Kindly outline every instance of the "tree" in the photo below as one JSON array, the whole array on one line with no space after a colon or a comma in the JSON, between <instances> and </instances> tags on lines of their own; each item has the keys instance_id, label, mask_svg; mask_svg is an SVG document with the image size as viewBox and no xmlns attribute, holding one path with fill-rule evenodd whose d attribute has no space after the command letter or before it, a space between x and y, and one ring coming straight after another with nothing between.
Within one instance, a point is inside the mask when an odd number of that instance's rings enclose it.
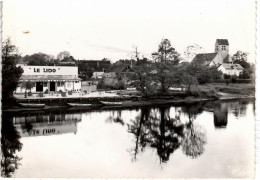
<instances>
[{"instance_id":1,"label":"tree","mask_svg":"<svg viewBox=\"0 0 260 180\"><path fill-rule=\"evenodd\" d=\"M176 78L175 77L177 70L177 66L179 63L181 59L180 54L171 46L171 42L167 39L163 39L160 44L157 52L152 53L152 55L155 61L155 63L153 63L153 67L154 72L157 72L153 75L156 83L158 80L157 84L160 85L159 92L161 94L166 94L170 86L176 82Z\"/></svg>"},{"instance_id":2,"label":"tree","mask_svg":"<svg viewBox=\"0 0 260 180\"><path fill-rule=\"evenodd\" d=\"M190 62L193 60L193 59L197 54L202 52L203 50L203 48L197 44L195 44L187 46L184 52L185 57L185 61Z\"/></svg>"},{"instance_id":3,"label":"tree","mask_svg":"<svg viewBox=\"0 0 260 180\"><path fill-rule=\"evenodd\" d=\"M178 64L180 60L181 60L180 55L171 45L171 44L170 40L166 39L162 39L161 43L160 44L157 52L152 53L152 55L153 59L157 62L161 62L162 63L166 61L174 61L176 65L177 64Z\"/></svg>"},{"instance_id":4,"label":"tree","mask_svg":"<svg viewBox=\"0 0 260 180\"><path fill-rule=\"evenodd\" d=\"M59 53L58 52L57 59L60 60L61 60L67 57L70 57L71 56L69 52L67 51L63 51Z\"/></svg>"},{"instance_id":5,"label":"tree","mask_svg":"<svg viewBox=\"0 0 260 180\"><path fill-rule=\"evenodd\" d=\"M14 173L16 169L18 169L19 162L21 159L16 153L22 149L23 144L19 141L20 137L20 136L13 124L11 115L4 112L2 117L1 140L1 176L4 177L10 177Z\"/></svg>"},{"instance_id":6,"label":"tree","mask_svg":"<svg viewBox=\"0 0 260 180\"><path fill-rule=\"evenodd\" d=\"M2 47L3 47L2 52L2 101L3 105L7 105L7 103L12 97L13 99L13 92L15 91L18 84L18 82L23 72L23 69L20 67L16 67L15 64L16 59L20 56L18 53L18 49L17 49L14 44L13 46L10 39L6 39L8 40L4 41Z\"/></svg>"},{"instance_id":7,"label":"tree","mask_svg":"<svg viewBox=\"0 0 260 180\"><path fill-rule=\"evenodd\" d=\"M40 52L41 53L35 53L31 55L26 55L24 58L25 61L28 62L28 65L41 66L47 66L51 61L55 61L53 59L54 57L50 55L45 54Z\"/></svg>"},{"instance_id":8,"label":"tree","mask_svg":"<svg viewBox=\"0 0 260 180\"><path fill-rule=\"evenodd\" d=\"M250 65L247 61L247 59L248 53L244 52L239 50L240 51L238 51L232 56L232 60L234 64L240 64L243 68L248 69L250 68Z\"/></svg>"}]
</instances>

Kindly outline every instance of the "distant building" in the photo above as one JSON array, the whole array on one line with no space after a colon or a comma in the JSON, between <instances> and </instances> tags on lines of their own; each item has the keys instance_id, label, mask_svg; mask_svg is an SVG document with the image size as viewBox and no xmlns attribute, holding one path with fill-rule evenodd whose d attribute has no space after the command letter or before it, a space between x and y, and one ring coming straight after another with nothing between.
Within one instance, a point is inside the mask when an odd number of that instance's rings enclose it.
<instances>
[{"instance_id":1,"label":"distant building","mask_svg":"<svg viewBox=\"0 0 260 180\"><path fill-rule=\"evenodd\" d=\"M111 62L108 60L78 60L77 62L79 69L78 68L78 72L80 76L87 67L87 69L91 69L93 70L93 74L92 78L100 79L102 78L104 74L111 65Z\"/></svg>"},{"instance_id":2,"label":"distant building","mask_svg":"<svg viewBox=\"0 0 260 180\"><path fill-rule=\"evenodd\" d=\"M77 61L79 68L82 67L84 67L93 68L94 72L104 72L111 66L111 62L108 60L79 60ZM80 69L78 70L80 71Z\"/></svg>"},{"instance_id":3,"label":"distant building","mask_svg":"<svg viewBox=\"0 0 260 180\"><path fill-rule=\"evenodd\" d=\"M119 75L121 76L125 76L129 74L134 72L133 68L130 65L126 64L121 64L123 65L119 64L121 65L114 65L110 67L104 75L106 77L114 77Z\"/></svg>"},{"instance_id":4,"label":"distant building","mask_svg":"<svg viewBox=\"0 0 260 180\"><path fill-rule=\"evenodd\" d=\"M64 66L75 66L76 64L76 60L72 57L74 56L68 56L70 57L66 57L59 62L59 65Z\"/></svg>"},{"instance_id":5,"label":"distant building","mask_svg":"<svg viewBox=\"0 0 260 180\"><path fill-rule=\"evenodd\" d=\"M221 64L218 68L219 70L223 72L223 74L234 75L239 76L240 73L242 73L244 68L239 64L230 64L225 63Z\"/></svg>"},{"instance_id":6,"label":"distant building","mask_svg":"<svg viewBox=\"0 0 260 180\"><path fill-rule=\"evenodd\" d=\"M227 63L230 62L231 62L229 54L229 43L227 39L217 39L215 43L215 52L213 53L208 53L198 54L194 57L193 62L195 62L199 64L210 66L215 66L221 71L225 74L233 75L237 75L237 76L243 71L243 67L241 65L237 64Z\"/></svg>"}]
</instances>

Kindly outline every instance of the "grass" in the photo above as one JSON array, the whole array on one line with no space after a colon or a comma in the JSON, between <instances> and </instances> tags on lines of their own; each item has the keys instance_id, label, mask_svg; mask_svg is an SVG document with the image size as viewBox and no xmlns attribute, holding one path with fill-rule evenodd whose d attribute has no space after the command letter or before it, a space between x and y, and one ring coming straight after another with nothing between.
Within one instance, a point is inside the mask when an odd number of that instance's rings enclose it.
<instances>
[{"instance_id":1,"label":"grass","mask_svg":"<svg viewBox=\"0 0 260 180\"><path fill-rule=\"evenodd\" d=\"M233 84L229 83L228 85L224 83L210 83L212 84L199 85L200 92L201 91L205 91L209 92L213 90L215 90L217 92L227 93L229 94L246 95L255 95L255 85L254 83L246 84L239 84L237 83Z\"/></svg>"}]
</instances>

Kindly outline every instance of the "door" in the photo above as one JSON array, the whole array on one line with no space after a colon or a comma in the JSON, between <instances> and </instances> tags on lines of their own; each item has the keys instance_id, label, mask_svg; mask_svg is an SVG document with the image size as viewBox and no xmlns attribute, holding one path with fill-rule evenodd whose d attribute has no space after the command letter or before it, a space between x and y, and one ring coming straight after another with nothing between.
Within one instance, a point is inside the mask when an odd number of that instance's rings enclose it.
<instances>
[{"instance_id":1,"label":"door","mask_svg":"<svg viewBox=\"0 0 260 180\"><path fill-rule=\"evenodd\" d=\"M50 91L55 91L56 87L55 86L55 82L50 82Z\"/></svg>"},{"instance_id":2,"label":"door","mask_svg":"<svg viewBox=\"0 0 260 180\"><path fill-rule=\"evenodd\" d=\"M38 92L42 92L43 90L43 82L36 82L36 91Z\"/></svg>"}]
</instances>

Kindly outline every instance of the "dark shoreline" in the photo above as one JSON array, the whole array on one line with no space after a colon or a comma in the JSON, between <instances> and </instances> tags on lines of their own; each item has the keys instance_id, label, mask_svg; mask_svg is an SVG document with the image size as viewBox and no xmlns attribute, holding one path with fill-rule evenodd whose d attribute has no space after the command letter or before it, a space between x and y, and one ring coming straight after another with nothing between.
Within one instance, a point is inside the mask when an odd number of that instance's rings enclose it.
<instances>
[{"instance_id":1,"label":"dark shoreline","mask_svg":"<svg viewBox=\"0 0 260 180\"><path fill-rule=\"evenodd\" d=\"M219 101L223 102L225 101L240 100L255 100L255 96L248 96L242 95L244 96L225 97L221 97L218 99L206 98L202 98L182 99L163 99L163 98L139 100L127 100L123 101L123 104L119 106L105 106L98 103L93 103L93 106L89 107L70 107L66 105L58 105L48 106L48 105L43 108L28 108L17 106L2 107L2 112L14 112L27 111L48 110L52 110L63 108L67 109L82 110L102 110L117 109L136 108L148 106L154 106L161 105L159 106L166 105L182 105L198 103L203 102L215 101Z\"/></svg>"}]
</instances>

